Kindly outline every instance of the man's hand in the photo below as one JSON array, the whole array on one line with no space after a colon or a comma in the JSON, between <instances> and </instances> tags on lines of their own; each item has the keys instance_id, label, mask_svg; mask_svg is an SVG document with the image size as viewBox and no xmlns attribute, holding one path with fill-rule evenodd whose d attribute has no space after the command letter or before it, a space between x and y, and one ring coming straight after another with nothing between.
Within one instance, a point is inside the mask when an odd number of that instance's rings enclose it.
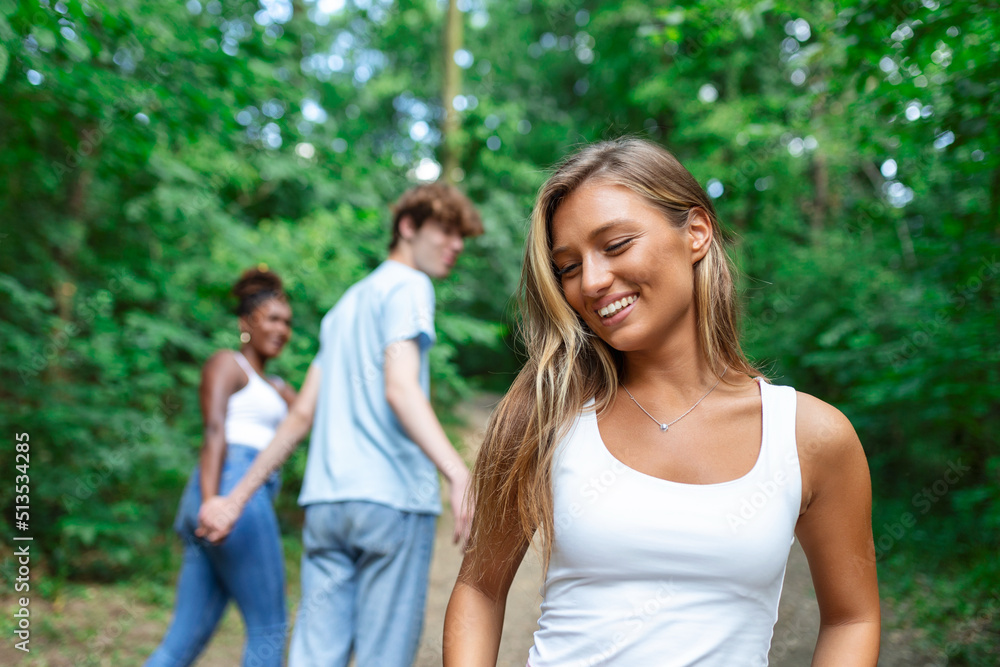
<instances>
[{"instance_id":1,"label":"man's hand","mask_svg":"<svg viewBox=\"0 0 1000 667\"><path fill-rule=\"evenodd\" d=\"M450 493L449 498L454 519L453 543L458 544L463 551L468 539L474 512L474 504L472 496L469 474L467 472L454 481L450 482Z\"/></svg>"},{"instance_id":2,"label":"man's hand","mask_svg":"<svg viewBox=\"0 0 1000 667\"><path fill-rule=\"evenodd\" d=\"M202 537L216 545L226 538L233 528L243 509L240 504L226 496L214 496L203 502L199 510L198 517L199 525L195 532L197 536Z\"/></svg>"}]
</instances>

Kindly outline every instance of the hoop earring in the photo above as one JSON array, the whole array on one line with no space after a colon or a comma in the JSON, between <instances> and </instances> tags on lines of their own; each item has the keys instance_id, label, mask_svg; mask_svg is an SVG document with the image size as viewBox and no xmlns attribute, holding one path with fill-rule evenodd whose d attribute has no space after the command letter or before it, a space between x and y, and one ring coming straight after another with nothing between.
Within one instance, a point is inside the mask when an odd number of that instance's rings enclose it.
<instances>
[{"instance_id":1,"label":"hoop earring","mask_svg":"<svg viewBox=\"0 0 1000 667\"><path fill-rule=\"evenodd\" d=\"M240 335L240 341L243 343L249 343L251 339L251 335L248 331L243 331Z\"/></svg>"}]
</instances>

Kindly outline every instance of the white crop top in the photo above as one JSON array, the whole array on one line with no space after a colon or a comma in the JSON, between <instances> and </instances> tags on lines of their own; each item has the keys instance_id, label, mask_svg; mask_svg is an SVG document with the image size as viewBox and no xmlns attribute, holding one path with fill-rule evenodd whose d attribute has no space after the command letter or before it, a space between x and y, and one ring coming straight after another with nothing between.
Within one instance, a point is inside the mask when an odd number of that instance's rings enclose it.
<instances>
[{"instance_id":1,"label":"white crop top","mask_svg":"<svg viewBox=\"0 0 1000 667\"><path fill-rule=\"evenodd\" d=\"M287 414L287 404L275 388L258 374L242 354L238 350L235 354L236 360L248 376L248 382L243 388L231 395L228 401L225 423L225 437L228 444L245 445L259 450L265 448L274 436L277 427Z\"/></svg>"},{"instance_id":2,"label":"white crop top","mask_svg":"<svg viewBox=\"0 0 1000 667\"><path fill-rule=\"evenodd\" d=\"M801 503L801 476L795 437L796 393L791 387L772 386L760 379L763 431L759 457L750 472L734 481L701 485L673 482L640 473L614 458L601 439L591 400L558 445L553 463L554 539L550 564L543 590L542 613L529 656L530 667L613 665L662 667L669 666L729 667L766 665L786 564Z\"/></svg>"}]
</instances>

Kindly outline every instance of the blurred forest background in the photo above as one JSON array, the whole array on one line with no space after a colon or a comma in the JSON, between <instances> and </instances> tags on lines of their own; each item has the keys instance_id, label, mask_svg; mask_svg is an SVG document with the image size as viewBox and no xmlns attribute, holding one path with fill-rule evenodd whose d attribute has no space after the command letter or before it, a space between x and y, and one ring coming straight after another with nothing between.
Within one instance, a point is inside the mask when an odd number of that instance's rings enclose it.
<instances>
[{"instance_id":1,"label":"blurred forest background","mask_svg":"<svg viewBox=\"0 0 1000 667\"><path fill-rule=\"evenodd\" d=\"M671 148L714 197L742 270L748 352L777 380L835 403L854 422L870 459L875 497L874 528L883 597L949 665L994 664L1000 645L1000 360L997 318L1000 224L1000 13L996 2L929 0L800 1L458 0L449 26L447 0L188 0L184 2L0 0L0 388L4 483L0 487L4 545L14 544L14 432L29 432L35 594L54 595L74 581L173 581L178 553L169 525L200 444L199 367L214 349L239 344L228 289L243 268L263 262L284 277L293 307L295 336L275 369L299 385L315 350L319 319L346 289L386 255L388 204L414 182L445 177L457 182L482 208L488 233L469 244L452 278L438 285L440 343L433 351L434 399L444 412L476 390L504 391L517 367L514 305L526 217L548 167L577 144L627 133L648 137ZM299 455L286 473L283 515L288 532L297 534L294 498L304 461ZM0 595L12 594L15 567L5 546Z\"/></svg>"}]
</instances>

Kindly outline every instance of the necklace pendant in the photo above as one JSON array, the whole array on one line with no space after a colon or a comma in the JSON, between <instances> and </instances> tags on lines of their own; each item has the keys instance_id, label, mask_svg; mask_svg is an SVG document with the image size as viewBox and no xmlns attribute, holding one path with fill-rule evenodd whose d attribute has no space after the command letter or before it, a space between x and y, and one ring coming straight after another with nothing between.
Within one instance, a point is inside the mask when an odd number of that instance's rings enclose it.
<instances>
[{"instance_id":1,"label":"necklace pendant","mask_svg":"<svg viewBox=\"0 0 1000 667\"><path fill-rule=\"evenodd\" d=\"M658 425L661 432L667 432L669 428L669 425L665 423L662 423Z\"/></svg>"}]
</instances>

